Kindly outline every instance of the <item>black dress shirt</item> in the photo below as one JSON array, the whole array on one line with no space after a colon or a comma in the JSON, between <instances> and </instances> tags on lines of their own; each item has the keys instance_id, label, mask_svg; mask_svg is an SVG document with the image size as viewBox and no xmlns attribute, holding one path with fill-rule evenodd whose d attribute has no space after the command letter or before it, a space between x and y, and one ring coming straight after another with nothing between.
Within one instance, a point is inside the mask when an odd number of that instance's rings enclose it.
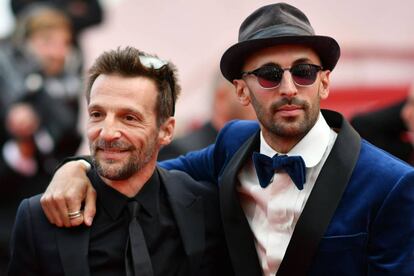
<instances>
[{"instance_id":1,"label":"black dress shirt","mask_svg":"<svg viewBox=\"0 0 414 276\"><path fill-rule=\"evenodd\" d=\"M156 169L153 175L134 198L142 205L138 218L144 234L152 264L154 275L178 275L187 274L188 265L179 231L168 201L165 189ZM125 275L124 255L128 234L129 217L127 205L129 198L104 183L95 170L91 170L89 176L97 192L97 212L93 223L91 227L89 251L89 262L91 275Z\"/></svg>"}]
</instances>

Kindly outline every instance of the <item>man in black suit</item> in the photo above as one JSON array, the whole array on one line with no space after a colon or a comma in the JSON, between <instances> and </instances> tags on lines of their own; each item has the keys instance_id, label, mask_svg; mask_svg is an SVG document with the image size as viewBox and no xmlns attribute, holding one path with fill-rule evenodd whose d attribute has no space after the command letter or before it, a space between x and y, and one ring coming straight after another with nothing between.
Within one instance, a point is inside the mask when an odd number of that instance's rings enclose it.
<instances>
[{"instance_id":1,"label":"man in black suit","mask_svg":"<svg viewBox=\"0 0 414 276\"><path fill-rule=\"evenodd\" d=\"M93 164L88 176L97 192L97 215L91 227L59 228L49 223L40 208L40 195L25 200L20 204L13 233L9 275L223 275L229 275L228 265L219 216L217 192L214 186L196 182L184 173L167 171L156 166L156 162L159 149L171 141L175 124L174 105L180 89L175 76L175 69L172 64L132 48L106 52L99 57L91 68L86 93L89 116L87 130ZM82 216L82 212L71 210L67 216L74 219ZM140 230L131 234L131 228L136 229L137 220ZM132 215L132 208L139 209L138 214ZM143 236L139 244L135 243L138 236Z\"/></svg>"}]
</instances>

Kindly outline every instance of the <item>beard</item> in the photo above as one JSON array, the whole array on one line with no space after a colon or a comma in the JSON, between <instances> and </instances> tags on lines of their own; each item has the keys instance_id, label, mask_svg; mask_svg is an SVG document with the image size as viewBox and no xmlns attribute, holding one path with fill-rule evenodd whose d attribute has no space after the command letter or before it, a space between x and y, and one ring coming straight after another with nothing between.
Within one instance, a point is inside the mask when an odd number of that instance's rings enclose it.
<instances>
[{"instance_id":1,"label":"beard","mask_svg":"<svg viewBox=\"0 0 414 276\"><path fill-rule=\"evenodd\" d=\"M316 122L319 112L319 102L312 106L306 101L295 98L282 98L276 102L272 103L267 113L264 107L258 102L253 93L251 93L252 104L256 112L258 120L267 131L278 137L293 139L301 139L309 132ZM285 105L295 105L301 107L304 112L304 116L299 117L289 117L277 119L274 117L278 109Z\"/></svg>"},{"instance_id":2,"label":"beard","mask_svg":"<svg viewBox=\"0 0 414 276\"><path fill-rule=\"evenodd\" d=\"M138 172L151 160L155 153L156 149L156 141L155 137L151 137L151 139L148 139L148 144L139 150L131 144L120 141L116 141L108 142L102 139L95 141L90 147L94 165L99 175L107 179L116 181L119 180L124 180L129 178L133 175ZM122 160L104 159L103 160L98 157L98 152L101 150L118 150L124 152L129 152L128 157Z\"/></svg>"}]
</instances>

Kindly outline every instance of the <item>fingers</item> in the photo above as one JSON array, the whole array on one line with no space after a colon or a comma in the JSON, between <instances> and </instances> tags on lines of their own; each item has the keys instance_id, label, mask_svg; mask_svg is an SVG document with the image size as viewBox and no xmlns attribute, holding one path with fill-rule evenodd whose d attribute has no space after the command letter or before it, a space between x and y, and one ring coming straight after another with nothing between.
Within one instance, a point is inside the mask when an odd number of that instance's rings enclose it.
<instances>
[{"instance_id":1,"label":"fingers","mask_svg":"<svg viewBox=\"0 0 414 276\"><path fill-rule=\"evenodd\" d=\"M42 196L40 201L41 203L42 208L46 216L50 223L54 224L58 226L62 226L62 224L58 222L55 216L57 215L53 212L55 211L53 207L51 207L51 205L52 203L48 194L44 193Z\"/></svg>"},{"instance_id":2,"label":"fingers","mask_svg":"<svg viewBox=\"0 0 414 276\"><path fill-rule=\"evenodd\" d=\"M92 224L93 219L96 213L96 192L92 186L88 186L85 203L84 214L84 221L87 226L91 226Z\"/></svg>"},{"instance_id":3,"label":"fingers","mask_svg":"<svg viewBox=\"0 0 414 276\"><path fill-rule=\"evenodd\" d=\"M69 217L70 227L77 226L81 225L84 221L83 210L77 209L79 211L69 212L67 214L68 219Z\"/></svg>"},{"instance_id":4,"label":"fingers","mask_svg":"<svg viewBox=\"0 0 414 276\"><path fill-rule=\"evenodd\" d=\"M82 205L82 198L78 197L77 198L76 191L72 190L69 190L67 194L63 197L61 204L58 209L59 211L59 218L62 220L65 227L69 227L78 226L82 224L84 222L83 217L83 213L81 209ZM71 213L78 212L81 211L81 215L77 217L72 217L72 218L68 215ZM60 203L60 199L55 201Z\"/></svg>"},{"instance_id":5,"label":"fingers","mask_svg":"<svg viewBox=\"0 0 414 276\"><path fill-rule=\"evenodd\" d=\"M95 192L86 174L84 162L72 161L65 164L57 170L47 189L41 199L41 204L46 216L51 223L60 227L65 226L65 227L78 226L84 222L83 215L69 218L68 213L72 213L81 210L82 202L87 194L91 194L92 197L89 201L88 212L89 222L91 222L95 212L95 206L90 205L95 205L96 199L96 194L94 199L93 197Z\"/></svg>"},{"instance_id":6,"label":"fingers","mask_svg":"<svg viewBox=\"0 0 414 276\"><path fill-rule=\"evenodd\" d=\"M58 209L63 209L63 212L67 212L66 204L65 204L62 196L56 193L55 189L53 185L49 185L47 189L41 198L41 202L42 208L48 219L51 223L56 225L60 227L64 226L64 222L59 215ZM51 184L55 180L53 177Z\"/></svg>"},{"instance_id":7,"label":"fingers","mask_svg":"<svg viewBox=\"0 0 414 276\"><path fill-rule=\"evenodd\" d=\"M65 194L53 189L48 189L42 197L41 202L42 207L48 219L51 223L56 225L60 227L66 227L77 226L83 223L83 216L70 219L68 213L79 211L81 208L81 200L73 200L73 196L69 193Z\"/></svg>"}]
</instances>

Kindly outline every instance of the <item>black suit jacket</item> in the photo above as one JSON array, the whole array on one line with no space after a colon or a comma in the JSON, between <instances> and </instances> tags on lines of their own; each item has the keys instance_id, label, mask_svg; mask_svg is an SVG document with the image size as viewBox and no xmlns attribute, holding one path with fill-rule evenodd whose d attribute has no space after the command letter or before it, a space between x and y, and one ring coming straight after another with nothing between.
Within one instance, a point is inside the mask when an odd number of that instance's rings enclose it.
<instances>
[{"instance_id":1,"label":"black suit jacket","mask_svg":"<svg viewBox=\"0 0 414 276\"><path fill-rule=\"evenodd\" d=\"M9 268L9 275L89 275L88 256L89 228L85 226L73 228L59 228L49 223L40 206L40 194L31 198L23 200L18 210L15 226L13 230L11 260ZM219 216L217 190L215 186L207 183L196 182L184 173L176 171L168 171L158 168L161 177L166 189L168 198L181 235L184 249L190 264L190 275L228 275L232 273L229 267L230 263L227 254L227 250L224 245L223 233Z\"/></svg>"}]
</instances>

